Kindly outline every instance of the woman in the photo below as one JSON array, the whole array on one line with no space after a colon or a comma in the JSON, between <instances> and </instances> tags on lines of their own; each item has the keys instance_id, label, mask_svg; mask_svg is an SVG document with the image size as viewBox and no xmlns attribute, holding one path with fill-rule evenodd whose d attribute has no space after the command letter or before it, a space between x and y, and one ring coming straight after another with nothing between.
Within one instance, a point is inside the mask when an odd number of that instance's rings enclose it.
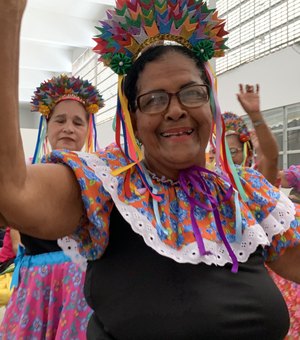
<instances>
[{"instance_id":1,"label":"woman","mask_svg":"<svg viewBox=\"0 0 300 340\"><path fill-rule=\"evenodd\" d=\"M252 166L254 162L254 149L256 154L255 167L259 172L261 172L270 183L275 184L278 170L278 146L275 138L265 121L260 109L260 104L259 85L253 86L247 85L245 90L241 84L237 96L238 100L249 118L253 126L253 131L249 132L248 128L242 118L235 114L230 112L226 112L222 115L225 123L225 128L226 140L228 144L234 164L245 166Z\"/></svg>"},{"instance_id":2,"label":"woman","mask_svg":"<svg viewBox=\"0 0 300 340\"><path fill-rule=\"evenodd\" d=\"M5 234L3 240L3 245L0 249L0 274L6 270L10 265L12 265L16 256L17 251L20 240L19 233L15 230L8 227L6 227L5 230Z\"/></svg>"},{"instance_id":3,"label":"woman","mask_svg":"<svg viewBox=\"0 0 300 340\"><path fill-rule=\"evenodd\" d=\"M121 124L126 141L124 151L117 145L109 145L106 150L93 155L55 151L46 160L55 163L65 163L68 167L57 164L46 164L26 169L16 127L17 113L12 104L17 102L16 96L8 100L1 92L0 99L3 110L0 121L8 120L9 132L1 128L0 138L12 138L9 148L16 155L13 163L0 152L0 179L5 191L0 194L0 210L3 218L24 232L42 237L56 237L71 234L77 241L81 254L89 259L85 289L87 299L94 312L88 327L88 339L230 339L239 337L245 339L261 338L278 339L285 337L289 324L287 309L279 292L265 270L264 259L272 262L272 267L285 276L300 282L298 226L292 204L254 170L240 172L240 180L249 197L248 204L239 199L228 180L205 170L205 150L209 137L213 118L209 101L215 99L210 88L212 81L206 63L195 55L221 56L224 41L222 26L215 13L201 3L192 2L178 8L178 2L150 3L141 1L137 3L119 2L117 10L109 12L109 19L103 22L97 48L108 64L120 74L117 137L121 132ZM161 45L152 48L147 45L151 39L140 45L146 34L166 30L173 20L173 33L166 37L175 39L178 32L185 34L197 26L199 30L193 37L206 40L197 42L197 53L186 47ZM0 32L3 46L18 46L18 33L24 2L9 1L0 7L10 19L2 18ZM0 59L1 71L4 63L8 72L2 74L1 83L17 72L17 60L1 54ZM31 219L25 218L25 212L43 198L49 187L53 187L45 203ZM131 132L142 143L145 157L142 163ZM249 182L253 180L264 194L258 196ZM127 73L123 95L121 83L123 71ZM13 94L17 84L17 78L7 88ZM126 111L126 98L132 119L132 127ZM212 27L221 35L213 41ZM283 217L277 222L276 217L279 209ZM14 196L15 210L9 208ZM53 228L54 211L58 222ZM40 227L41 218L44 218L44 228ZM128 35L121 34L126 26ZM141 22L146 25L140 33ZM158 33L154 38L162 38Z\"/></svg>"},{"instance_id":4,"label":"woman","mask_svg":"<svg viewBox=\"0 0 300 340\"><path fill-rule=\"evenodd\" d=\"M257 163L255 165L266 178L275 185L275 175L277 172L277 161L278 149L276 141L271 131L261 116L256 119L259 124L253 124L256 129L254 133L252 131L252 139L247 127L242 118L230 112L225 112L223 116L226 131L225 134L229 149L232 157L233 163L239 166L250 166L253 161L254 150L257 156ZM299 285L280 277L270 270L269 272L285 299L289 310L290 320L290 328L288 333L286 339L297 339L300 334L299 318L300 314L299 301L300 295ZM283 187L289 186L286 182L283 170L279 175ZM250 115L254 112L254 108L248 104L246 112ZM244 100L248 98L245 93L239 100L244 106ZM254 141L255 148L253 148L251 139ZM256 94L250 93L250 98Z\"/></svg>"},{"instance_id":5,"label":"woman","mask_svg":"<svg viewBox=\"0 0 300 340\"><path fill-rule=\"evenodd\" d=\"M14 291L6 311L0 330L0 339L35 339L86 339L86 327L92 310L87 306L83 293L85 275L84 258L67 248L66 254L73 255L76 264L72 262L69 256L65 255L55 240L45 240L29 236L21 233L21 242L25 246L20 248L16 262L16 267L13 278ZM102 98L90 82L78 78L61 75L43 82L36 90L32 99L32 111L38 111L42 113L36 149L33 159L34 164L41 158L43 150L47 150L48 141L52 150L59 149L65 149L80 151L92 139L93 131L93 115L103 104ZM71 240L66 239L64 243L68 242L69 248L72 244Z\"/></svg>"},{"instance_id":6,"label":"woman","mask_svg":"<svg viewBox=\"0 0 300 340\"><path fill-rule=\"evenodd\" d=\"M270 272L273 278L283 295L287 304L289 310L290 318L290 323L291 325L286 339L298 339L300 334L300 288L299 284L284 279L277 275L273 272ZM300 196L300 165L292 165L287 169L279 171L280 186L283 188L292 188L289 194L289 197L292 202L299 204L300 202L299 198Z\"/></svg>"}]
</instances>

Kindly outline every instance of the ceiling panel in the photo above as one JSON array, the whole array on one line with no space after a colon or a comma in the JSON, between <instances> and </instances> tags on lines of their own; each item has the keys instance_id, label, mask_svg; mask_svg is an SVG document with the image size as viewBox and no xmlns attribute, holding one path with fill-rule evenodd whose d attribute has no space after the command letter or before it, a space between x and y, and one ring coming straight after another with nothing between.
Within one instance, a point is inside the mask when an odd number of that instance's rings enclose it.
<instances>
[{"instance_id":1,"label":"ceiling panel","mask_svg":"<svg viewBox=\"0 0 300 340\"><path fill-rule=\"evenodd\" d=\"M105 18L105 11L115 2L111 0L105 1L99 0L28 0L22 23L21 32L20 55L20 70L19 95L22 109L30 108L28 104L35 89L44 79L49 78L60 73L68 73L72 71L72 63L78 56L84 52L86 48L90 48L95 45L92 38L98 32L95 28L99 20Z\"/></svg>"}]
</instances>

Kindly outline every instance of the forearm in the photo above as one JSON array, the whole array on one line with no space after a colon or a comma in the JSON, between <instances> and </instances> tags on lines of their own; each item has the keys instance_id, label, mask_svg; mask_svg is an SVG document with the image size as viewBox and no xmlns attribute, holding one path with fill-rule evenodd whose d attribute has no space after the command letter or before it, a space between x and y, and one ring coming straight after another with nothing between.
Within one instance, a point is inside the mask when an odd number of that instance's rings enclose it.
<instances>
[{"instance_id":1,"label":"forearm","mask_svg":"<svg viewBox=\"0 0 300 340\"><path fill-rule=\"evenodd\" d=\"M0 205L7 198L7 194L15 195L17 187L24 184L26 173L25 162L19 126L18 91L19 47L19 35L22 15L25 2L20 0L18 1L0 1L0 39L1 43L0 62L0 105L1 109L0 114L0 185L1 189L0 194Z\"/></svg>"},{"instance_id":2,"label":"forearm","mask_svg":"<svg viewBox=\"0 0 300 340\"><path fill-rule=\"evenodd\" d=\"M272 262L267 263L269 267L279 275L291 281L298 283L300 283L300 245L296 246L297 247L287 249L285 253L276 260Z\"/></svg>"},{"instance_id":3,"label":"forearm","mask_svg":"<svg viewBox=\"0 0 300 340\"><path fill-rule=\"evenodd\" d=\"M249 115L251 119L255 132L259 147L258 169L265 177L269 182L275 185L277 179L278 169L278 156L279 152L277 142L273 134L268 126L264 120L260 112Z\"/></svg>"},{"instance_id":4,"label":"forearm","mask_svg":"<svg viewBox=\"0 0 300 340\"><path fill-rule=\"evenodd\" d=\"M261 113L259 112L258 112L254 114L249 114L249 116L252 122L259 144L261 151L262 156L264 156L267 160L272 161L276 160L277 162L279 150L277 142L273 134L264 119Z\"/></svg>"}]
</instances>

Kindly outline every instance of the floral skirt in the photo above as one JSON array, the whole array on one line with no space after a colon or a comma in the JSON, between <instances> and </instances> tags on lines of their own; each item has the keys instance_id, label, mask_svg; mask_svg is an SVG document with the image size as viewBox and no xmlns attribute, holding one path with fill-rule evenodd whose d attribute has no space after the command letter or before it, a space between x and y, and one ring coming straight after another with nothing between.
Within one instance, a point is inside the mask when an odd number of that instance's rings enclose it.
<instances>
[{"instance_id":1,"label":"floral skirt","mask_svg":"<svg viewBox=\"0 0 300 340\"><path fill-rule=\"evenodd\" d=\"M300 339L300 285L285 279L279 276L270 270L269 271L271 276L276 284L280 290L287 304L290 316L290 328L287 337L284 339L295 340Z\"/></svg>"},{"instance_id":2,"label":"floral skirt","mask_svg":"<svg viewBox=\"0 0 300 340\"><path fill-rule=\"evenodd\" d=\"M43 340L61 340L65 339L72 340L77 340L86 339L86 330L88 321L92 312L87 304L83 294L83 290L85 277L85 273L62 252L53 252L39 255L21 257L19 264L19 270L17 270L17 282L18 286L14 290L7 307L0 329L0 339L15 340ZM15 277L12 281L16 281Z\"/></svg>"}]
</instances>

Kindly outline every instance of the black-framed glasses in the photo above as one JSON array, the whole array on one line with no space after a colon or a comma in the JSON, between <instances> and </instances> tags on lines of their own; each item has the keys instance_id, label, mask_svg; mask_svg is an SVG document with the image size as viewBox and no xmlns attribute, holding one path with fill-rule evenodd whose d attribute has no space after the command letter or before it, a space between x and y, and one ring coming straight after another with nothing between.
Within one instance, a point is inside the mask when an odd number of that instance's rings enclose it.
<instances>
[{"instance_id":1,"label":"black-framed glasses","mask_svg":"<svg viewBox=\"0 0 300 340\"><path fill-rule=\"evenodd\" d=\"M233 147L229 148L231 155L231 156L235 157L238 152L244 150L241 148L240 148Z\"/></svg>"},{"instance_id":2,"label":"black-framed glasses","mask_svg":"<svg viewBox=\"0 0 300 340\"><path fill-rule=\"evenodd\" d=\"M148 93L143 94L137 97L137 106L139 110L143 113L151 115L160 114L167 111L172 97L176 96L178 101L183 107L190 108L195 108L199 107L208 102L209 98L209 86L205 84L196 84L181 89L181 90L175 93L170 93L162 90L158 91L152 91Z\"/></svg>"}]
</instances>

